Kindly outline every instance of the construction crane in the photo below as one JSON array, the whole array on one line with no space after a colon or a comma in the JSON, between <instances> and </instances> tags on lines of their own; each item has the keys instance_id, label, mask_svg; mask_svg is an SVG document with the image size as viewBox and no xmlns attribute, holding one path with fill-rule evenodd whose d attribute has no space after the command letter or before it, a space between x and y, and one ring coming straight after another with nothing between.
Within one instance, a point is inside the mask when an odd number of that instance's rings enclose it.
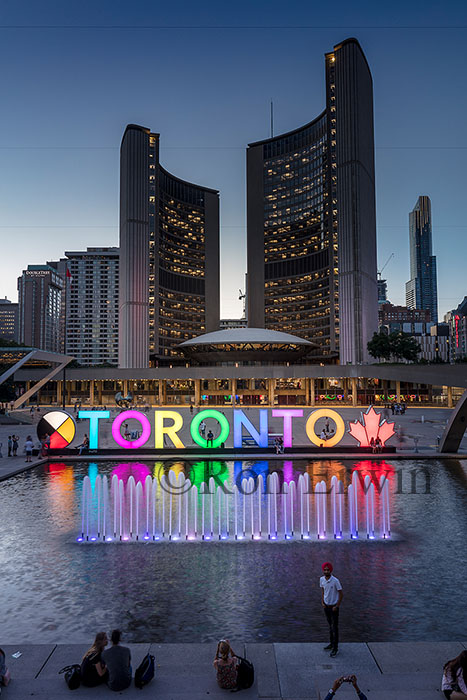
<instances>
[{"instance_id":1,"label":"construction crane","mask_svg":"<svg viewBox=\"0 0 467 700\"><path fill-rule=\"evenodd\" d=\"M381 269L382 270L378 270L377 275L378 273L378 279L382 279L381 278L382 273L392 258L394 257L395 253L393 253L395 252L391 253L387 260Z\"/></svg>"},{"instance_id":2,"label":"construction crane","mask_svg":"<svg viewBox=\"0 0 467 700\"><path fill-rule=\"evenodd\" d=\"M242 289L239 289L239 295L238 299L241 300L243 300L243 316L245 319L246 305L246 293L243 293Z\"/></svg>"}]
</instances>

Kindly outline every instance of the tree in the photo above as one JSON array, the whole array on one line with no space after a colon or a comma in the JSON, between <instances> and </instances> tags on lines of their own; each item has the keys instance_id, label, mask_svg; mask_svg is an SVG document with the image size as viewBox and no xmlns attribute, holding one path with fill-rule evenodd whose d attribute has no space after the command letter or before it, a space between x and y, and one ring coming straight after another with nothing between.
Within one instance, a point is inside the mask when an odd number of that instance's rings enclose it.
<instances>
[{"instance_id":1,"label":"tree","mask_svg":"<svg viewBox=\"0 0 467 700\"><path fill-rule=\"evenodd\" d=\"M20 344L15 341L2 337L0 337L0 347L26 347L22 344Z\"/></svg>"},{"instance_id":2,"label":"tree","mask_svg":"<svg viewBox=\"0 0 467 700\"><path fill-rule=\"evenodd\" d=\"M389 334L382 330L378 333L374 333L372 339L368 342L367 346L369 354L374 358L388 360L392 357L398 360L402 359L411 362L415 362L421 350L419 345L413 337L406 333L396 331Z\"/></svg>"},{"instance_id":3,"label":"tree","mask_svg":"<svg viewBox=\"0 0 467 700\"><path fill-rule=\"evenodd\" d=\"M389 335L382 330L378 334L376 331L373 335L372 339L368 342L367 346L369 354L376 359L381 359L389 360L391 353L391 349L389 341Z\"/></svg>"},{"instance_id":4,"label":"tree","mask_svg":"<svg viewBox=\"0 0 467 700\"><path fill-rule=\"evenodd\" d=\"M389 342L391 349L391 353L395 358L404 359L410 362L415 362L421 350L420 346L412 336L406 333L400 332L394 332L389 335Z\"/></svg>"}]
</instances>

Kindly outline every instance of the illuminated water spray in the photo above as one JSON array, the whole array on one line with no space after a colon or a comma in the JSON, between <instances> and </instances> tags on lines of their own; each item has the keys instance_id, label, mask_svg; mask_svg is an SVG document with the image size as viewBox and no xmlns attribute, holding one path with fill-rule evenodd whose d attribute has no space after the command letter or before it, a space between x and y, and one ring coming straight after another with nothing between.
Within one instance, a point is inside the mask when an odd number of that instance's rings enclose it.
<instances>
[{"instance_id":1,"label":"illuminated water spray","mask_svg":"<svg viewBox=\"0 0 467 700\"><path fill-rule=\"evenodd\" d=\"M126 482L115 473L110 480L105 476L98 475L93 481L86 475L83 480L81 508L81 534L77 541L98 542L130 541L147 542L189 540L211 541L216 540L295 540L358 539L360 520L367 539L389 538L391 534L390 515L389 480L385 474L375 483L369 475L364 478L355 470L345 498L344 485L337 476L333 476L329 488L324 480L312 486L309 474L299 475L297 482L291 479L280 485L278 472L246 478L234 485L220 484L212 477L196 486L181 472L170 471L158 478L148 475L144 478L128 477Z\"/></svg>"}]
</instances>

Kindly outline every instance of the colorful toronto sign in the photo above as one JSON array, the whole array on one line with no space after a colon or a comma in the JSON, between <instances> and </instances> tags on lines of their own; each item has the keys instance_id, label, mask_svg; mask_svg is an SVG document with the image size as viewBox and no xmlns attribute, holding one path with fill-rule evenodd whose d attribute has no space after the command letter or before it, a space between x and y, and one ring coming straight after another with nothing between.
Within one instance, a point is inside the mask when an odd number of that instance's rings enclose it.
<instances>
[{"instance_id":1,"label":"colorful toronto sign","mask_svg":"<svg viewBox=\"0 0 467 700\"><path fill-rule=\"evenodd\" d=\"M113 421L111 429L113 439L118 446L124 449L150 448L161 449L168 447L186 448L179 434L184 426L184 419L181 413L175 410L155 409L152 424L146 414L135 410L127 410L120 413ZM267 448L270 436L268 427L269 409L259 409L258 424L254 424L241 409L233 409L233 427L223 412L213 409L199 411L190 421L190 434L194 443L203 448L211 447L215 448L225 444L232 430L234 448L241 448L245 434L261 448ZM344 420L339 413L331 409L318 409L311 412L306 420L305 431L309 441L319 447L330 448L338 444L342 439L346 431ZM383 419L371 406L361 420L350 424L349 434L356 439L361 447L369 447L379 438L378 444L383 446L394 433L394 424ZM82 420L89 420L89 450L98 449L101 422L110 419L110 412L106 410L79 410L78 417ZM271 409L272 417L282 419L283 447L292 447L294 420L304 417L304 410L297 408ZM315 426L320 417L333 422L336 429L323 431L319 437L315 431ZM139 429L130 432L125 425L130 419L139 423ZM206 420L210 420L212 439L208 440L206 436ZM125 437L122 433L122 426L125 426ZM217 424L215 428L211 421Z\"/></svg>"}]
</instances>

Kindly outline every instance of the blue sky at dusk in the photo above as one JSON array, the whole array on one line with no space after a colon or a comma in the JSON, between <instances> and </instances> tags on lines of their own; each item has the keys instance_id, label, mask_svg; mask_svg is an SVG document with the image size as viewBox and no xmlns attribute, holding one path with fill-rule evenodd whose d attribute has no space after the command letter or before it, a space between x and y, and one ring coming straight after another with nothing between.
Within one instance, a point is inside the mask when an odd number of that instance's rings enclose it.
<instances>
[{"instance_id":1,"label":"blue sky at dusk","mask_svg":"<svg viewBox=\"0 0 467 700\"><path fill-rule=\"evenodd\" d=\"M90 1L70 2L1 0L0 9L0 79L2 106L0 113L0 229L2 240L0 295L17 301L16 280L25 266L63 257L64 251L102 245L118 245L119 146L126 123L139 123L161 134L161 164L178 177L221 190L221 291L223 316L241 316L238 288L243 288L246 263L245 192L245 145L269 136L269 103L274 100L274 134L291 130L315 118L324 108L324 53L349 35L358 38L369 62L374 82L378 256L380 267L393 251L396 255L385 270L390 301L405 304L405 282L409 279L408 214L421 193L432 199L434 253L438 260L438 290L440 314L456 306L467 293L465 262L467 257L466 182L467 138L464 127L467 110L467 2L310 2L152 2Z\"/></svg>"}]
</instances>

